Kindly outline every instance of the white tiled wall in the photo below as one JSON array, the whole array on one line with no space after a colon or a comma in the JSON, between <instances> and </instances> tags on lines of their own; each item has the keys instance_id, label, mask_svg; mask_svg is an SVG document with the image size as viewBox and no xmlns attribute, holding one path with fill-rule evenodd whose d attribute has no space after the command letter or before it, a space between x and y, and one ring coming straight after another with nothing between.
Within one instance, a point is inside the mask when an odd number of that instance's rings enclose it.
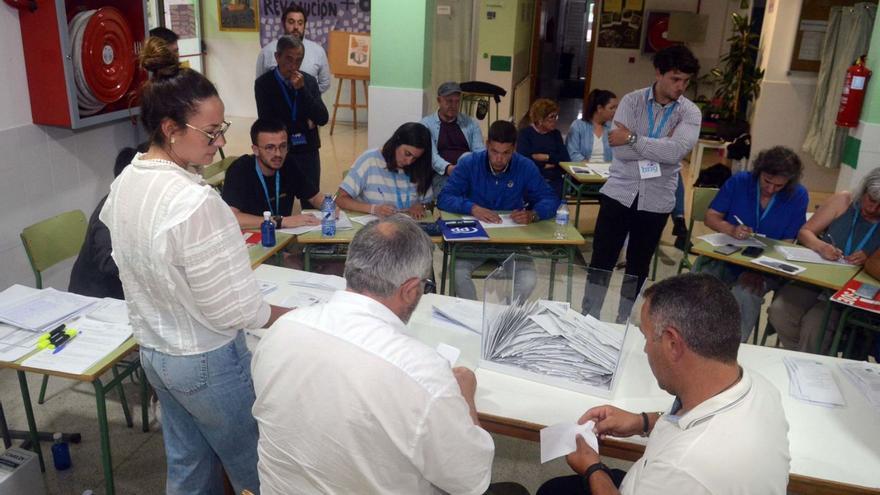
<instances>
[{"instance_id":1,"label":"white tiled wall","mask_svg":"<svg viewBox=\"0 0 880 495\"><path fill-rule=\"evenodd\" d=\"M88 216L105 193L113 177L112 169L118 148L134 145L137 138L135 128L127 121L75 132L70 130L31 125L29 100L18 17L16 10L0 5L0 94L0 291L15 282L33 286L34 278L22 246L19 235L23 227L72 209L80 209ZM44 275L44 285L66 289L72 261L56 266Z\"/></svg>"}]
</instances>

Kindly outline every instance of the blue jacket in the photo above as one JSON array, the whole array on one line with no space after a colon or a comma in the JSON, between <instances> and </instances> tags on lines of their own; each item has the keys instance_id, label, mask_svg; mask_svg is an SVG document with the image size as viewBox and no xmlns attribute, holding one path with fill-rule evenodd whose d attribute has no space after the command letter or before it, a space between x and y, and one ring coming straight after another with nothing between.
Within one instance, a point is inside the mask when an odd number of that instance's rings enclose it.
<instances>
[{"instance_id":1,"label":"blue jacket","mask_svg":"<svg viewBox=\"0 0 880 495\"><path fill-rule=\"evenodd\" d=\"M421 122L424 125L429 129L432 139L432 166L436 173L443 176L449 163L440 156L437 148L440 132L440 121L437 111L424 117ZM476 120L464 114L459 113L457 119L457 123L462 131L468 143L471 153L485 150L485 145L479 124Z\"/></svg>"},{"instance_id":2,"label":"blue jacket","mask_svg":"<svg viewBox=\"0 0 880 495\"><path fill-rule=\"evenodd\" d=\"M491 171L486 150L470 154L460 160L442 191L438 203L440 210L462 214L471 214L473 204L496 211L510 211L522 209L527 204L537 213L540 219L553 218L559 205L559 200L540 174L532 160L514 152L508 170L495 176Z\"/></svg>"},{"instance_id":3,"label":"blue jacket","mask_svg":"<svg viewBox=\"0 0 880 495\"><path fill-rule=\"evenodd\" d=\"M571 125L566 141L566 146L572 161L588 161L592 155L593 137L593 125L591 121L586 121L582 119L576 119ZM612 161L612 149L608 141L608 133L611 129L611 122L609 121L604 124L605 132L603 133L602 140L604 147L603 157L606 162Z\"/></svg>"}]
</instances>

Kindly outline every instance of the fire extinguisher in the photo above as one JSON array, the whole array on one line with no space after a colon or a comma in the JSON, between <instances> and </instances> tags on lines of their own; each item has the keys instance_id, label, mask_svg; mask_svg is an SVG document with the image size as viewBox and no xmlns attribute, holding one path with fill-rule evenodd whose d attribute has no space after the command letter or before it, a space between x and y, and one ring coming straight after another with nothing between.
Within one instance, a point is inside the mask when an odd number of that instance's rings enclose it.
<instances>
[{"instance_id":1,"label":"fire extinguisher","mask_svg":"<svg viewBox=\"0 0 880 495\"><path fill-rule=\"evenodd\" d=\"M845 81L843 92L838 113L836 120L836 125L842 127L857 127L862 108L867 87L867 82L872 73L864 64L864 56L860 56L856 61L847 71Z\"/></svg>"}]
</instances>

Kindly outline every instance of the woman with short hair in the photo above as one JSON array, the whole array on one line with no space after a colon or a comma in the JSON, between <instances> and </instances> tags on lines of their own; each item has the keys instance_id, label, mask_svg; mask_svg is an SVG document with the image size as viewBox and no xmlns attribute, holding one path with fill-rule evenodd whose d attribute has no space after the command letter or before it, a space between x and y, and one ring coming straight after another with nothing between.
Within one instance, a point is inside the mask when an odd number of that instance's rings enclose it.
<instances>
[{"instance_id":1,"label":"woman with short hair","mask_svg":"<svg viewBox=\"0 0 880 495\"><path fill-rule=\"evenodd\" d=\"M529 111L530 125L520 130L517 139L516 151L532 160L539 169L546 182L550 185L557 197L561 199L563 186L563 171L559 164L570 160L569 154L562 137L561 133L556 127L559 116L559 105L554 101L540 97L531 106Z\"/></svg>"}]
</instances>

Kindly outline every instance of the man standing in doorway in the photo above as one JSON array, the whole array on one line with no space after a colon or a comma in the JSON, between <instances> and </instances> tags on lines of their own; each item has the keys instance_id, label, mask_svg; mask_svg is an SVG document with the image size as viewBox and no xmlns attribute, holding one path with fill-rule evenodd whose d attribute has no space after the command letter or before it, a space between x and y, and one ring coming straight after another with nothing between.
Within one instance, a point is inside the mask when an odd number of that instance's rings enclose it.
<instances>
[{"instance_id":1,"label":"man standing in doorway","mask_svg":"<svg viewBox=\"0 0 880 495\"><path fill-rule=\"evenodd\" d=\"M305 49L301 70L316 78L320 92L324 93L330 88L331 78L327 56L323 47L319 44L304 37L307 23L307 17L302 7L297 4L292 4L283 11L281 18L284 34L294 37L301 41ZM256 65L256 78L273 69L277 65L274 54L277 50L277 39L263 47L258 57Z\"/></svg>"},{"instance_id":2,"label":"man standing in doorway","mask_svg":"<svg viewBox=\"0 0 880 495\"><path fill-rule=\"evenodd\" d=\"M598 316L604 301L608 272L614 268L625 239L629 236L626 258L626 274L635 276L622 287L617 320L626 321L637 295L649 272L650 263L675 202L675 194L679 179L680 161L698 141L701 121L701 111L683 94L691 78L699 72L699 63L690 50L681 44L660 51L654 56L655 82L649 87L631 92L623 97L614 116L614 128L608 133L613 156L609 179L602 188L590 268L596 269L590 274L583 302L583 312Z\"/></svg>"}]
</instances>

